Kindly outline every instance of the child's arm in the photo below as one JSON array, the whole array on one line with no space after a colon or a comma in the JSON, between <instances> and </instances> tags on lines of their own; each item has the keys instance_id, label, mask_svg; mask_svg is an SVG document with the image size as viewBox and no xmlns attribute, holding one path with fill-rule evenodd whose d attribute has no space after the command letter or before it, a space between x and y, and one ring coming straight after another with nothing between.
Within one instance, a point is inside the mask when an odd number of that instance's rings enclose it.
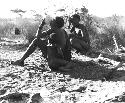
<instances>
[{"instance_id":1,"label":"child's arm","mask_svg":"<svg viewBox=\"0 0 125 103\"><path fill-rule=\"evenodd\" d=\"M86 27L82 24L80 24L79 27L79 29L81 29L83 33L84 36L87 37L89 35Z\"/></svg>"}]
</instances>

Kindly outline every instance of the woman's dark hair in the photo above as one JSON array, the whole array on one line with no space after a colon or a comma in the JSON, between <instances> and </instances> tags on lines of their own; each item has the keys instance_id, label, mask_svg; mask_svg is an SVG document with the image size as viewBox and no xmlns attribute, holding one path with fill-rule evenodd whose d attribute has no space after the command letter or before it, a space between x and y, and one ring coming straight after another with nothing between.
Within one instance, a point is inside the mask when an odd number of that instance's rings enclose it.
<instances>
[{"instance_id":1,"label":"woman's dark hair","mask_svg":"<svg viewBox=\"0 0 125 103\"><path fill-rule=\"evenodd\" d=\"M55 18L56 24L56 25L58 28L62 28L64 25L64 21L62 17L57 17Z\"/></svg>"}]
</instances>

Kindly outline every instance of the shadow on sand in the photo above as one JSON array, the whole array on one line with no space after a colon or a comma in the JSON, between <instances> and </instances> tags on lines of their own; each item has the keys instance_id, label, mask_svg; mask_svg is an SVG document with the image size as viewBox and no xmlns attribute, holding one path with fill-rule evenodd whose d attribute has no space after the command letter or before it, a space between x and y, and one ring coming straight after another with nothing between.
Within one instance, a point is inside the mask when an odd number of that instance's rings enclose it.
<instances>
[{"instance_id":1,"label":"shadow on sand","mask_svg":"<svg viewBox=\"0 0 125 103\"><path fill-rule=\"evenodd\" d=\"M62 73L62 74L66 75L70 75L71 78L80 79L91 80L95 81L100 80L102 80L102 82L107 81L125 81L125 70L116 70L112 72L112 70L110 66L108 67L107 67L103 65L98 64L100 63L96 63L92 61L88 61L82 62L78 60L73 60L73 62L74 62L76 66L70 71L68 72L56 71L52 70L52 72ZM105 78L106 77L108 78Z\"/></svg>"}]
</instances>

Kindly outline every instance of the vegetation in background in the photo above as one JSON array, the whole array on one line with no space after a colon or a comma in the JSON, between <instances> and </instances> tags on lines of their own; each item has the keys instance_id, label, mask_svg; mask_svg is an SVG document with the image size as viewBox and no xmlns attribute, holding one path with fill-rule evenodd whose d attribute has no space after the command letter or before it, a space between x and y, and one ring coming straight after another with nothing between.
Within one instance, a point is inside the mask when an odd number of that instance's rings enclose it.
<instances>
[{"instance_id":1,"label":"vegetation in background","mask_svg":"<svg viewBox=\"0 0 125 103\"><path fill-rule=\"evenodd\" d=\"M125 102L125 90L124 92L125 86L125 74L124 63L122 66L123 61L119 60L124 60L124 55L121 55L123 58L116 58L120 55L110 55L105 54L101 59L101 56L95 58L87 57L73 52L72 56L75 67L72 68L72 71L67 72L51 71L45 59L41 56L41 52L37 50L24 61L26 65L23 69L23 67L11 65L12 61L18 60L24 53L27 45L22 44L17 45L17 43L10 42L16 40L22 38L29 41L28 45L34 38L37 31L38 27L42 20L44 18L42 14L37 14L35 11L34 18L24 18L20 13L24 10L15 9L15 13L16 13L20 16L14 19L0 19L0 35L1 41L0 48L1 46L0 55L0 85L1 89L0 90L0 103L4 103L8 101L12 103L12 102L31 103L37 102L58 103L80 103L82 102L87 103L91 103L118 102ZM69 26L68 25L68 19L71 14L75 13L79 13L81 17L81 22L86 26L88 31L90 35L91 43L92 48L100 50L108 50L111 52L113 52L121 47L125 45L124 41L125 37L125 33L124 26L125 18L121 16L113 15L112 17L102 18L97 17L89 14L88 9L83 6L81 9L76 9L69 13L67 12L69 8L63 8L58 10L58 12L64 13L65 27ZM19 28L21 33L20 35L15 35L15 28ZM5 41L2 42L2 38L8 38L8 39L12 41ZM43 29L44 30L48 29L49 25L45 25ZM119 61L121 65L116 66ZM2 45L2 43L5 43L8 45Z\"/></svg>"},{"instance_id":2,"label":"vegetation in background","mask_svg":"<svg viewBox=\"0 0 125 103\"><path fill-rule=\"evenodd\" d=\"M123 21L124 23L125 19L125 18L121 16L113 15L112 17L102 18L91 15L89 15L89 13L88 9L83 6L81 9L75 9L74 12L71 12L71 14L68 14L66 8L63 8L56 11L58 12L62 12L65 20L66 26L68 26L68 18L72 13L79 13L81 17L81 21L87 28L90 35L91 43L92 48L97 49L103 49L108 48L112 51L115 49L114 40L115 39L118 45L118 47L125 46L125 33ZM14 9L16 10L11 10L11 11L20 15L22 15L17 18L13 19L0 19L0 38L7 37L9 36L7 35L14 35L14 28L18 27L21 31L21 35L23 35L29 42L30 43L33 39L34 38L39 25L43 18L44 17L40 14L36 13L32 16L34 16L34 18L23 18L22 16L26 11L19 9ZM44 28L44 30L48 29L48 25L47 24Z\"/></svg>"}]
</instances>

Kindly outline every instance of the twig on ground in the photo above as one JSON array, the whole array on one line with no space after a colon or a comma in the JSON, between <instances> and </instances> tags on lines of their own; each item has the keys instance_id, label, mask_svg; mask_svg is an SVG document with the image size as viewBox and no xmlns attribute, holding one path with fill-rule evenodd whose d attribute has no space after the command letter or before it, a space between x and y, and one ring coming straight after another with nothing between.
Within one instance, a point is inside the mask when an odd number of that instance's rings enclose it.
<instances>
[{"instance_id":1,"label":"twig on ground","mask_svg":"<svg viewBox=\"0 0 125 103\"><path fill-rule=\"evenodd\" d=\"M114 68L106 75L104 77L102 80L103 81L107 80L107 81L112 79L113 77L114 72L115 73L117 69L121 67L124 62L121 62Z\"/></svg>"}]
</instances>

